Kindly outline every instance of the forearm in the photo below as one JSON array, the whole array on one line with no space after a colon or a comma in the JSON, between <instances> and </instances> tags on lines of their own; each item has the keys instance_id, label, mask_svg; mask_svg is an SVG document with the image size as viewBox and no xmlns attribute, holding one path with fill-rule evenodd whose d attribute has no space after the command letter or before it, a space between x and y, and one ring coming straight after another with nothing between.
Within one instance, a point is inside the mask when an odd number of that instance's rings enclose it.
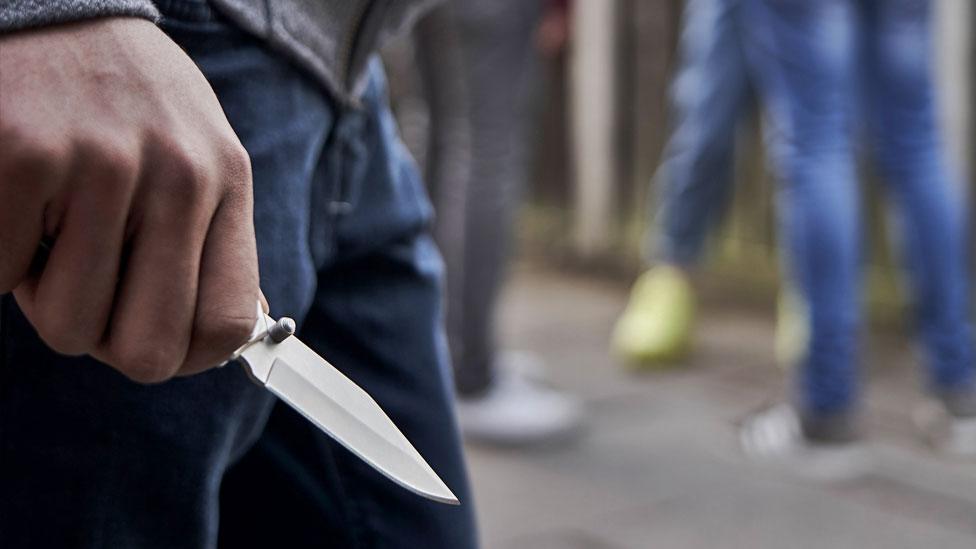
<instances>
[{"instance_id":1,"label":"forearm","mask_svg":"<svg viewBox=\"0 0 976 549\"><path fill-rule=\"evenodd\" d=\"M0 0L0 34L23 29L95 18L99 17L122 16L138 17L156 21L160 16L151 0Z\"/></svg>"}]
</instances>

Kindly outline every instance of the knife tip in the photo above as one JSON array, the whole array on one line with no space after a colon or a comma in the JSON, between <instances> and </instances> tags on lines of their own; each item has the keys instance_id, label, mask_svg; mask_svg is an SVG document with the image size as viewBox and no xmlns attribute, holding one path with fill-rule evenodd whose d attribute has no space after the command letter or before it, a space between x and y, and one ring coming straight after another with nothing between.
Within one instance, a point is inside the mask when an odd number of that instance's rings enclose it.
<instances>
[{"instance_id":1,"label":"knife tip","mask_svg":"<svg viewBox=\"0 0 976 549\"><path fill-rule=\"evenodd\" d=\"M428 498L441 503L454 506L458 506L461 504L459 499L451 492L448 489L447 494L441 494L427 493L422 495Z\"/></svg>"},{"instance_id":2,"label":"knife tip","mask_svg":"<svg viewBox=\"0 0 976 549\"><path fill-rule=\"evenodd\" d=\"M415 486L411 486L403 485L419 495L437 502L450 505L460 505L460 501L445 483L435 476L436 484L422 488Z\"/></svg>"},{"instance_id":3,"label":"knife tip","mask_svg":"<svg viewBox=\"0 0 976 549\"><path fill-rule=\"evenodd\" d=\"M459 500L448 486L430 470L431 477L429 478L434 482L429 482L424 486L413 485L396 480L397 483L418 495L436 502L444 504L457 506L461 504Z\"/></svg>"}]
</instances>

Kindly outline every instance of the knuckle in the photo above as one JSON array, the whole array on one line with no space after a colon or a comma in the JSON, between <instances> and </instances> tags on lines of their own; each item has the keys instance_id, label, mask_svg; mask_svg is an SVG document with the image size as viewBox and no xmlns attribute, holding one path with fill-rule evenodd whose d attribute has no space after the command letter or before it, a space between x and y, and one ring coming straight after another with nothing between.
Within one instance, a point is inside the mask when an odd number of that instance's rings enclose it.
<instances>
[{"instance_id":1,"label":"knuckle","mask_svg":"<svg viewBox=\"0 0 976 549\"><path fill-rule=\"evenodd\" d=\"M0 118L0 141L8 145L18 143L24 139L28 126L10 117Z\"/></svg>"},{"instance_id":2,"label":"knuckle","mask_svg":"<svg viewBox=\"0 0 976 549\"><path fill-rule=\"evenodd\" d=\"M79 326L72 321L69 315L54 310L50 307L38 307L34 313L34 326L39 336L51 349L60 354L72 356L82 355L91 351L97 343L98 338L97 331L93 329Z\"/></svg>"},{"instance_id":3,"label":"knuckle","mask_svg":"<svg viewBox=\"0 0 976 549\"><path fill-rule=\"evenodd\" d=\"M124 146L111 144L107 144L100 149L99 159L100 161L100 168L113 179L117 181L127 182L135 178L139 171L139 160L136 154Z\"/></svg>"},{"instance_id":4,"label":"knuckle","mask_svg":"<svg viewBox=\"0 0 976 549\"><path fill-rule=\"evenodd\" d=\"M57 144L40 136L18 129L10 132L2 137L3 147L0 147L0 157L2 164L25 176L29 174L35 177L53 174L58 170L64 155ZM36 185L38 180L24 177L19 182L25 184ZM16 184L17 180L11 182Z\"/></svg>"},{"instance_id":5,"label":"knuckle","mask_svg":"<svg viewBox=\"0 0 976 549\"><path fill-rule=\"evenodd\" d=\"M112 354L111 364L127 377L132 380L139 383L150 384L163 382L173 377L178 370L182 362L181 357L177 357L174 351L158 344L143 343L116 348Z\"/></svg>"},{"instance_id":6,"label":"knuckle","mask_svg":"<svg viewBox=\"0 0 976 549\"><path fill-rule=\"evenodd\" d=\"M210 185L212 168L200 154L188 148L177 145L166 146L166 161L171 167L170 179L162 185L162 189L170 199L177 200L191 208L200 206L208 202L213 192Z\"/></svg>"},{"instance_id":7,"label":"knuckle","mask_svg":"<svg viewBox=\"0 0 976 549\"><path fill-rule=\"evenodd\" d=\"M224 169L223 180L230 188L235 188L244 191L250 188L252 177L252 167L250 157L243 145L236 138L222 145L220 153L223 160L222 164Z\"/></svg>"},{"instance_id":8,"label":"knuckle","mask_svg":"<svg viewBox=\"0 0 976 549\"><path fill-rule=\"evenodd\" d=\"M103 192L120 193L127 193L133 188L140 169L137 151L123 144L105 140L92 139L79 142L76 148L76 152L98 175L92 180Z\"/></svg>"}]
</instances>

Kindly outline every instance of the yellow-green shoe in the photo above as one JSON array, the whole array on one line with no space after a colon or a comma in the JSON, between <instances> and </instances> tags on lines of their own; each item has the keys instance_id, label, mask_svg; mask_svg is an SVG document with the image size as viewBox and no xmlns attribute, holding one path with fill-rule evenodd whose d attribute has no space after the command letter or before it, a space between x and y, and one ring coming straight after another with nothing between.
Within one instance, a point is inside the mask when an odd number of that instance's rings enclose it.
<instances>
[{"instance_id":1,"label":"yellow-green shoe","mask_svg":"<svg viewBox=\"0 0 976 549\"><path fill-rule=\"evenodd\" d=\"M685 271L672 266L658 266L643 273L633 287L627 307L617 322L614 332L612 343L615 353L634 367L660 367L672 365L686 356L690 350L695 313L695 296Z\"/></svg>"},{"instance_id":2,"label":"yellow-green shoe","mask_svg":"<svg viewBox=\"0 0 976 549\"><path fill-rule=\"evenodd\" d=\"M783 370L790 370L803 359L808 347L810 338L809 313L805 302L792 286L787 285L781 291L778 301L777 320L775 334L775 354L777 363Z\"/></svg>"}]
</instances>

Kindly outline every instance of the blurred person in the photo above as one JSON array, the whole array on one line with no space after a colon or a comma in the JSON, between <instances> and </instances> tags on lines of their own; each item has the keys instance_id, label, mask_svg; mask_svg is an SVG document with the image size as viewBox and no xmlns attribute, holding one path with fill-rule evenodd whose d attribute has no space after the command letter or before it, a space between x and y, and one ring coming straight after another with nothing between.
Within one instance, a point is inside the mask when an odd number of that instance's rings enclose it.
<instances>
[{"instance_id":1,"label":"blurred person","mask_svg":"<svg viewBox=\"0 0 976 549\"><path fill-rule=\"evenodd\" d=\"M393 94L397 113L402 125L406 144L414 152L423 170L436 215L433 233L444 258L446 267L446 328L453 364L457 364L464 326L462 308L465 284L464 259L467 199L471 165L471 130L464 56L457 20L457 2L450 1L440 3L419 20L409 40L402 41L384 55L391 60L395 90Z\"/></svg>"},{"instance_id":2,"label":"blurred person","mask_svg":"<svg viewBox=\"0 0 976 549\"><path fill-rule=\"evenodd\" d=\"M809 341L799 365L797 398L792 404L774 406L755 415L742 427L741 438L746 450L761 458L812 458L821 463L840 463L833 458L853 455L861 435L859 425L860 377L857 369L860 274L860 207L855 165L855 130L862 125L896 210L920 339L925 349L928 384L938 414L925 426L934 443L947 453L976 456L976 367L968 313L964 199L946 164L937 122L932 67L931 2L916 0L759 0L748 2L757 78L769 118L769 147L783 182L780 198L784 252L789 272L808 311Z\"/></svg>"},{"instance_id":3,"label":"blurred person","mask_svg":"<svg viewBox=\"0 0 976 549\"><path fill-rule=\"evenodd\" d=\"M691 348L696 306L692 280L708 235L719 223L731 199L735 136L740 119L748 112L754 95L743 39L748 27L740 5L743 0L688 0L682 14L679 50L679 65L669 94L674 126L664 154L664 160L655 178L659 205L654 223L656 236L644 255L651 266L638 279L631 292L626 309L616 324L612 344L616 353L636 367L672 364L686 355Z\"/></svg>"},{"instance_id":4,"label":"blurred person","mask_svg":"<svg viewBox=\"0 0 976 549\"><path fill-rule=\"evenodd\" d=\"M477 546L471 499L454 419L440 309L441 261L428 233L431 209L410 157L405 154L386 104L383 70L372 56L380 41L410 22L422 2L390 1L379 11L366 1L280 0L271 14L259 0L11 0L0 4L0 286L3 292L0 325L0 545L7 547L184 547L319 546L468 548ZM254 300L263 290L275 316L290 315L301 324L301 337L374 397L465 504L452 508L427 501L397 487L246 378L240 368L214 368L247 339L254 324ZM36 263L34 253L44 237L55 238L46 263Z\"/></svg>"},{"instance_id":5,"label":"blurred person","mask_svg":"<svg viewBox=\"0 0 976 549\"><path fill-rule=\"evenodd\" d=\"M496 307L508 262L508 249L525 172L523 154L527 147L523 103L531 69L535 31L546 47L559 48L561 25L565 41L566 2L554 2L543 11L540 0L457 0L443 4L418 25L414 42L429 114L425 162L438 217L434 231L444 252L448 272L447 311L449 345L454 363L459 422L463 435L470 440L505 445L542 443L562 439L576 431L580 422L580 407L576 399L545 385L538 360L528 354L499 351L495 323Z\"/></svg>"},{"instance_id":6,"label":"blurred person","mask_svg":"<svg viewBox=\"0 0 976 549\"><path fill-rule=\"evenodd\" d=\"M463 269L464 279L459 313L453 317L462 324L451 344L454 352L459 421L463 435L472 440L498 444L529 444L564 439L578 430L581 419L580 403L574 398L542 383L542 365L536 357L523 353L499 350L497 341L496 312L501 287L507 270L511 233L526 173L524 155L528 147L523 104L533 58L534 37L541 21L555 21L552 17L566 16L567 3L517 0L458 0L457 7L469 106L471 139L470 169L464 219Z\"/></svg>"}]
</instances>

